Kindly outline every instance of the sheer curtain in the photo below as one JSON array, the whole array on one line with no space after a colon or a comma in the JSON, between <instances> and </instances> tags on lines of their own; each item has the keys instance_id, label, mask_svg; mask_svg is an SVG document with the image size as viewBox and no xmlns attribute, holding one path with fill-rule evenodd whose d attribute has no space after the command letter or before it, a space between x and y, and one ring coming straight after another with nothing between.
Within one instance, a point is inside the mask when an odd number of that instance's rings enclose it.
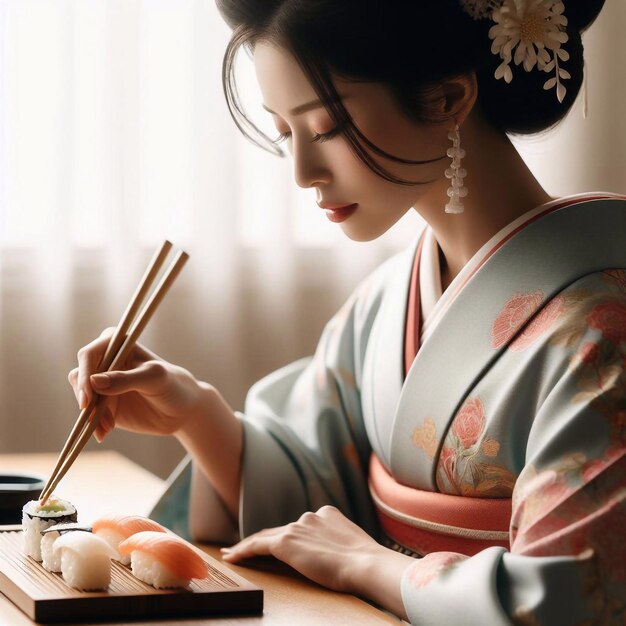
<instances>
[{"instance_id":1,"label":"sheer curtain","mask_svg":"<svg viewBox=\"0 0 626 626\"><path fill-rule=\"evenodd\" d=\"M141 339L156 352L216 385L235 408L242 408L247 387L262 375L312 351L323 325L364 275L412 239L420 219L411 212L379 241L365 244L350 242L316 208L313 191L297 189L291 178L291 162L268 155L239 137L225 107L220 78L221 58L229 33L210 0L0 0L0 452L59 450L78 410L65 376L76 363L76 351L107 326L115 324L156 246L166 237L191 253L190 262ZM516 144L549 193L561 195L594 189L625 192L626 130L622 114L625 86L615 80L617 70L626 65L626 48L621 33L626 23L626 11L621 0L608 0L603 14L587 35L589 116L582 119L580 102L555 134ZM114 432L102 446L120 451L164 477L184 453L173 439ZM249 60L241 58L241 79L251 112L261 111Z\"/></svg>"}]
</instances>

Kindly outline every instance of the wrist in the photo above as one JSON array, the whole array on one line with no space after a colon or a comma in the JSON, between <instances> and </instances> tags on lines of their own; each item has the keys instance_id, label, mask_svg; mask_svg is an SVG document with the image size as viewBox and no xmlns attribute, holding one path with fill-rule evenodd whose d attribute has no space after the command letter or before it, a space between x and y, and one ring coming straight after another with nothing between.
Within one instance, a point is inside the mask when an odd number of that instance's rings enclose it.
<instances>
[{"instance_id":1,"label":"wrist","mask_svg":"<svg viewBox=\"0 0 626 626\"><path fill-rule=\"evenodd\" d=\"M401 598L401 582L402 576L406 569L415 562L414 558L376 544L370 549L357 555L348 566L345 579L347 592L369 599L380 606L390 611L402 619L407 620L406 612Z\"/></svg>"},{"instance_id":2,"label":"wrist","mask_svg":"<svg viewBox=\"0 0 626 626\"><path fill-rule=\"evenodd\" d=\"M184 446L186 442L196 441L199 436L205 436L210 424L210 416L215 413L215 409L219 394L215 388L207 383L202 381L196 381L197 387L196 398L194 404L190 408L187 415L179 428L174 435Z\"/></svg>"},{"instance_id":3,"label":"wrist","mask_svg":"<svg viewBox=\"0 0 626 626\"><path fill-rule=\"evenodd\" d=\"M361 550L351 559L346 559L344 570L344 590L348 593L364 597L370 598L372 589L377 583L384 548L379 543L375 543L365 550Z\"/></svg>"}]
</instances>

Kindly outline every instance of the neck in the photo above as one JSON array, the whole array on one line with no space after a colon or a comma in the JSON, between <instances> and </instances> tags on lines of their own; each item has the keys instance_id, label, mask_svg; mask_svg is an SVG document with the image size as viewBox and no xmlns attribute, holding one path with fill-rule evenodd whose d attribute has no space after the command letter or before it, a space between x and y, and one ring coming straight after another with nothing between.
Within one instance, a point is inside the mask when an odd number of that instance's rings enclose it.
<instances>
[{"instance_id":1,"label":"neck","mask_svg":"<svg viewBox=\"0 0 626 626\"><path fill-rule=\"evenodd\" d=\"M443 177L424 195L414 207L431 227L443 254L442 279L444 289L478 250L498 231L524 213L553 199L541 186L532 174L506 135L496 131L482 121L479 115L474 113L467 118L461 129L461 146L467 151L461 166L467 170L466 185L469 194L462 200L465 208L462 214L446 214L444 208L447 198L446 191L451 181Z\"/></svg>"}]
</instances>

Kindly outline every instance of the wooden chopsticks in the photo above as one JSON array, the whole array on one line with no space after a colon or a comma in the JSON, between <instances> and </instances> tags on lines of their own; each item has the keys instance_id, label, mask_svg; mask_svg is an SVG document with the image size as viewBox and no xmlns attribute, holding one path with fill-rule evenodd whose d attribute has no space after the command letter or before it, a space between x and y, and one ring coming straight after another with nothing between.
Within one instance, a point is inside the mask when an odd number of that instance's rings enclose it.
<instances>
[{"instance_id":1,"label":"wooden chopsticks","mask_svg":"<svg viewBox=\"0 0 626 626\"><path fill-rule=\"evenodd\" d=\"M165 241L155 254L130 302L109 342L107 349L97 369L97 373L115 370L129 354L138 338L183 267L188 258L187 252L179 251L162 277L139 316L137 314L151 287L163 265L172 247L170 241ZM98 402L99 396L93 392L91 401L80 413L60 454L54 469L39 498L41 505L45 503L85 446L98 425L106 403Z\"/></svg>"}]
</instances>

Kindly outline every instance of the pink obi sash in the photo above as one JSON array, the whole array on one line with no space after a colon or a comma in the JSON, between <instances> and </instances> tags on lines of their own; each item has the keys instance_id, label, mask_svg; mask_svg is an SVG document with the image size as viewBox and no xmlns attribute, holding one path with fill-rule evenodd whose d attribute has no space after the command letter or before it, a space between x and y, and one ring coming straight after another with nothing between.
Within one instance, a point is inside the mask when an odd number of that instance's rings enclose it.
<instances>
[{"instance_id":1,"label":"pink obi sash","mask_svg":"<svg viewBox=\"0 0 626 626\"><path fill-rule=\"evenodd\" d=\"M437 551L451 551L471 556L491 546L500 546L509 549L509 528L512 506L511 498L488 499L459 496L420 490L399 484L382 465L376 455L372 452L369 468L369 487L383 531L397 546L402 551L415 553L420 556Z\"/></svg>"}]
</instances>

